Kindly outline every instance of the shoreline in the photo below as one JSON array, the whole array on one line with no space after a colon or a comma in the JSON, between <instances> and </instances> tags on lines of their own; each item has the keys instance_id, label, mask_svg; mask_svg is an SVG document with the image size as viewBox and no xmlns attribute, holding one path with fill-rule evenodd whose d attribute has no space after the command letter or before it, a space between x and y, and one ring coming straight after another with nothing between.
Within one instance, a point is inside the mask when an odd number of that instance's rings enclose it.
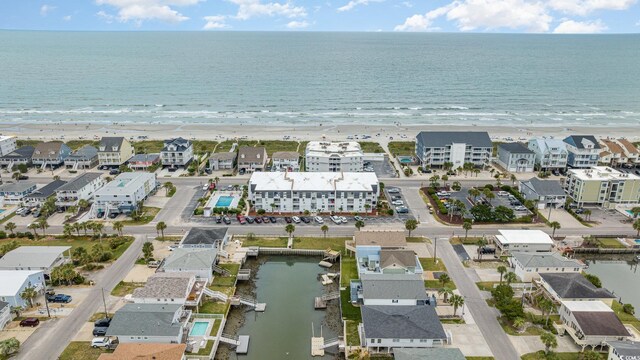
<instances>
[{"instance_id":1,"label":"shoreline","mask_svg":"<svg viewBox=\"0 0 640 360\"><path fill-rule=\"evenodd\" d=\"M289 135L291 141L304 141L325 139L330 140L346 140L347 136L367 134L372 137L364 141L377 141L383 143L391 141L412 141L420 131L487 131L493 140L525 141L533 137L542 136L561 138L571 135L593 135L598 138L617 137L624 137L632 141L640 141L640 126L627 126L618 127L602 126L513 126L431 125L402 124L398 123L382 125L378 124L312 124L306 123L298 125L278 124L214 124L192 123L175 124L127 123L94 123L74 122L37 124L29 122L19 123L0 123L0 135L14 135L21 139L52 140L91 139L104 136L122 136L136 140L140 136L146 136L151 140L161 140L173 137L202 140L215 140L219 141L243 138L257 140L280 140Z\"/></svg>"}]
</instances>

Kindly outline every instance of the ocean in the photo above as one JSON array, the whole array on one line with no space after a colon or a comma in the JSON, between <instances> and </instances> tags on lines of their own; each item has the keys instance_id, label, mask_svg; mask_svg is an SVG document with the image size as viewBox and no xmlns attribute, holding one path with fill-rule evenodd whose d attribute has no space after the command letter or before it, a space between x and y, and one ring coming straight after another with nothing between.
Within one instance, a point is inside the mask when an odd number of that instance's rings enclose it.
<instances>
[{"instance_id":1,"label":"ocean","mask_svg":"<svg viewBox=\"0 0 640 360\"><path fill-rule=\"evenodd\" d=\"M640 35L566 35L354 33L266 32L61 32L0 31L0 123L50 122L169 123L246 123L293 124L318 123L475 125L480 126L618 126L640 124Z\"/></svg>"}]
</instances>

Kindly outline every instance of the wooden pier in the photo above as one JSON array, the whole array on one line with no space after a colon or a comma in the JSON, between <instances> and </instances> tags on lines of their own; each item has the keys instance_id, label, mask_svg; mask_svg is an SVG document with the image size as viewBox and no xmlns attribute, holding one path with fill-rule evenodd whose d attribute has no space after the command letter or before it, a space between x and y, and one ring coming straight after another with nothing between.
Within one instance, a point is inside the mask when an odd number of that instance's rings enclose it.
<instances>
[{"instance_id":1,"label":"wooden pier","mask_svg":"<svg viewBox=\"0 0 640 360\"><path fill-rule=\"evenodd\" d=\"M568 249L565 251L569 253L580 254L636 254L640 253L640 248L596 248L598 247L588 248L577 247L575 248Z\"/></svg>"}]
</instances>

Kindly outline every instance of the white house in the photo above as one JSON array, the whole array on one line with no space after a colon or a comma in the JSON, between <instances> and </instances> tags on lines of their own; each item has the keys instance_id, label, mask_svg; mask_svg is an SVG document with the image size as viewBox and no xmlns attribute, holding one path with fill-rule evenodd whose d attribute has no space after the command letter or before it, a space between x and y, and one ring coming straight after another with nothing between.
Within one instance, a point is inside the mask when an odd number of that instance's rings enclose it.
<instances>
[{"instance_id":1,"label":"white house","mask_svg":"<svg viewBox=\"0 0 640 360\"><path fill-rule=\"evenodd\" d=\"M580 273L573 272L573 273L541 273L538 284L549 294L551 298L558 302L569 301L600 301L611 307L616 297L606 289L596 287Z\"/></svg>"},{"instance_id":2,"label":"white house","mask_svg":"<svg viewBox=\"0 0 640 360\"><path fill-rule=\"evenodd\" d=\"M7 183L0 186L0 196L3 200L5 204L19 204L24 201L25 197L35 191L37 187L35 183L24 181L19 181L15 183Z\"/></svg>"},{"instance_id":3,"label":"white house","mask_svg":"<svg viewBox=\"0 0 640 360\"><path fill-rule=\"evenodd\" d=\"M534 177L528 180L519 182L519 191L527 200L531 200L537 202L538 209L544 209L549 207L556 208L560 208L564 207L567 196L559 181L553 180L542 180L536 177Z\"/></svg>"},{"instance_id":4,"label":"white house","mask_svg":"<svg viewBox=\"0 0 640 360\"><path fill-rule=\"evenodd\" d=\"M535 159L535 153L520 143L503 143L498 145L497 154L498 155L497 160L498 164L503 167L506 171L513 172L530 172L534 171Z\"/></svg>"},{"instance_id":5,"label":"white house","mask_svg":"<svg viewBox=\"0 0 640 360\"><path fill-rule=\"evenodd\" d=\"M16 137L14 136L0 136L0 156L4 156L12 152L17 149Z\"/></svg>"},{"instance_id":6,"label":"white house","mask_svg":"<svg viewBox=\"0 0 640 360\"><path fill-rule=\"evenodd\" d=\"M427 294L421 274L361 274L359 281L351 282L360 303L367 306L372 305L389 305L396 306L427 305L436 300L430 298Z\"/></svg>"},{"instance_id":7,"label":"white house","mask_svg":"<svg viewBox=\"0 0 640 360\"><path fill-rule=\"evenodd\" d=\"M211 155L208 161L209 169L211 171L227 170L231 170L235 169L238 155L236 151L227 152L217 153Z\"/></svg>"},{"instance_id":8,"label":"white house","mask_svg":"<svg viewBox=\"0 0 640 360\"><path fill-rule=\"evenodd\" d=\"M282 151L280 152L274 152L271 157L272 159L272 171L300 171L300 153L293 151Z\"/></svg>"},{"instance_id":9,"label":"white house","mask_svg":"<svg viewBox=\"0 0 640 360\"><path fill-rule=\"evenodd\" d=\"M129 303L116 311L108 328L106 336L112 336L117 337L120 343L181 343L185 342L187 333L186 328L186 324L191 314L190 310L185 311L182 305L178 304L155 304Z\"/></svg>"},{"instance_id":10,"label":"white house","mask_svg":"<svg viewBox=\"0 0 640 360\"><path fill-rule=\"evenodd\" d=\"M163 167L164 166L172 167L187 166L192 160L194 156L193 144L189 140L180 137L163 141L165 142L160 154Z\"/></svg>"},{"instance_id":11,"label":"white house","mask_svg":"<svg viewBox=\"0 0 640 360\"><path fill-rule=\"evenodd\" d=\"M543 170L564 170L567 166L568 152L565 144L562 140L549 138L533 138L528 143L528 148L535 153L535 163Z\"/></svg>"},{"instance_id":12,"label":"white house","mask_svg":"<svg viewBox=\"0 0 640 360\"><path fill-rule=\"evenodd\" d=\"M609 351L608 355L607 360L636 360L640 359L640 342L628 341L607 341L607 345L609 346Z\"/></svg>"},{"instance_id":13,"label":"white house","mask_svg":"<svg viewBox=\"0 0 640 360\"><path fill-rule=\"evenodd\" d=\"M453 170L463 166L467 163L479 167L488 165L492 154L493 144L487 132L476 132L466 131L462 132L448 131L421 131L416 138L416 154L424 168L433 167L441 167L448 163L452 163Z\"/></svg>"},{"instance_id":14,"label":"white house","mask_svg":"<svg viewBox=\"0 0 640 360\"><path fill-rule=\"evenodd\" d=\"M105 182L101 177L101 173L85 173L80 175L56 189L56 205L59 207L77 206L80 200L85 200L90 201L93 197L95 192L105 184Z\"/></svg>"},{"instance_id":15,"label":"white house","mask_svg":"<svg viewBox=\"0 0 640 360\"><path fill-rule=\"evenodd\" d=\"M593 348L604 345L609 341L632 339L633 337L628 331L611 308L601 301L565 301L561 303L559 312L562 323L562 330L569 334L571 337L582 350L589 346Z\"/></svg>"},{"instance_id":16,"label":"white house","mask_svg":"<svg viewBox=\"0 0 640 360\"><path fill-rule=\"evenodd\" d=\"M360 144L356 142L330 142L310 141L307 145L305 151L305 163L306 171L311 172L359 172L363 171L363 160L364 154L361 149Z\"/></svg>"},{"instance_id":17,"label":"white house","mask_svg":"<svg viewBox=\"0 0 640 360\"><path fill-rule=\"evenodd\" d=\"M264 209L268 212L274 211L281 213L300 213L305 211L325 213L329 212L346 213L358 212L363 213L376 209L379 193L379 185L377 176L373 172L369 173L299 172L259 172L252 174L249 184L249 198L253 203L256 210Z\"/></svg>"},{"instance_id":18,"label":"white house","mask_svg":"<svg viewBox=\"0 0 640 360\"><path fill-rule=\"evenodd\" d=\"M496 235L496 246L501 252L503 254L515 252L550 252L554 245L554 243L550 236L541 230L499 230L500 235Z\"/></svg>"},{"instance_id":19,"label":"white house","mask_svg":"<svg viewBox=\"0 0 640 360\"><path fill-rule=\"evenodd\" d=\"M53 268L62 265L70 259L70 246L21 246L6 253L0 260L0 270L37 270L42 271L46 274L49 274Z\"/></svg>"},{"instance_id":20,"label":"white house","mask_svg":"<svg viewBox=\"0 0 640 360\"><path fill-rule=\"evenodd\" d=\"M374 246L356 246L356 255L358 272L361 274L422 274L423 270L421 266L418 258L414 251L410 249L384 249L380 246L372 245Z\"/></svg>"},{"instance_id":21,"label":"white house","mask_svg":"<svg viewBox=\"0 0 640 360\"><path fill-rule=\"evenodd\" d=\"M11 311L11 307L8 302L0 301L0 330L3 330L9 322L11 322L12 318Z\"/></svg>"},{"instance_id":22,"label":"white house","mask_svg":"<svg viewBox=\"0 0 640 360\"><path fill-rule=\"evenodd\" d=\"M8 303L11 307L24 307L28 306L28 302L21 298L20 294L27 288L32 287L37 291L43 290L45 282L43 271L33 270L0 270L0 292L0 301Z\"/></svg>"},{"instance_id":23,"label":"white house","mask_svg":"<svg viewBox=\"0 0 640 360\"><path fill-rule=\"evenodd\" d=\"M213 267L216 263L217 249L213 248L185 248L183 247L174 249L170 255L163 262L160 270L168 273L177 272L183 272L194 273L199 280L204 280L209 284L213 279Z\"/></svg>"},{"instance_id":24,"label":"white house","mask_svg":"<svg viewBox=\"0 0 640 360\"><path fill-rule=\"evenodd\" d=\"M133 172L127 172L119 175L113 180L95 192L94 199L94 211L107 213L112 212L124 213L133 211L137 208L140 201L144 200L156 190L158 186L157 176L155 173Z\"/></svg>"},{"instance_id":25,"label":"white house","mask_svg":"<svg viewBox=\"0 0 640 360\"><path fill-rule=\"evenodd\" d=\"M412 348L442 346L449 342L450 337L444 330L433 305L407 306L388 306L361 306L362 323L359 327L360 334L364 341L363 346L369 349L377 351L390 351L396 348Z\"/></svg>"},{"instance_id":26,"label":"white house","mask_svg":"<svg viewBox=\"0 0 640 360\"><path fill-rule=\"evenodd\" d=\"M595 137L591 135L572 135L564 139L568 153L567 163L568 167L575 168L589 168L597 165L598 163L601 147Z\"/></svg>"},{"instance_id":27,"label":"white house","mask_svg":"<svg viewBox=\"0 0 640 360\"><path fill-rule=\"evenodd\" d=\"M524 282L529 282L535 279L539 279L541 273L580 273L586 266L578 260L566 258L555 252L512 252L512 255L509 259L511 267L516 275Z\"/></svg>"},{"instance_id":28,"label":"white house","mask_svg":"<svg viewBox=\"0 0 640 360\"><path fill-rule=\"evenodd\" d=\"M157 304L178 304L188 306L196 306L200 303L204 293L203 290L207 285L206 281L197 280L195 273L181 272L159 272L149 277L144 287L135 289L132 296L134 303Z\"/></svg>"}]
</instances>

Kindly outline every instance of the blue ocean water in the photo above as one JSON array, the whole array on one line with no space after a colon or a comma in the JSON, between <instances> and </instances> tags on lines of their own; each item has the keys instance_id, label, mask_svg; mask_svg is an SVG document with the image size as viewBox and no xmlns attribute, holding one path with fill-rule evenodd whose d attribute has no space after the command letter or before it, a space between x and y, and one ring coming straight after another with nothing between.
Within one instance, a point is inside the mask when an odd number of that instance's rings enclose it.
<instances>
[{"instance_id":1,"label":"blue ocean water","mask_svg":"<svg viewBox=\"0 0 640 360\"><path fill-rule=\"evenodd\" d=\"M0 31L0 122L147 122L151 123L184 122L217 123L242 122L294 123L299 124L320 122L434 124L603 126L638 124L640 119L640 35L586 35L582 36L479 34L318 33L188 32L38 32Z\"/></svg>"}]
</instances>

